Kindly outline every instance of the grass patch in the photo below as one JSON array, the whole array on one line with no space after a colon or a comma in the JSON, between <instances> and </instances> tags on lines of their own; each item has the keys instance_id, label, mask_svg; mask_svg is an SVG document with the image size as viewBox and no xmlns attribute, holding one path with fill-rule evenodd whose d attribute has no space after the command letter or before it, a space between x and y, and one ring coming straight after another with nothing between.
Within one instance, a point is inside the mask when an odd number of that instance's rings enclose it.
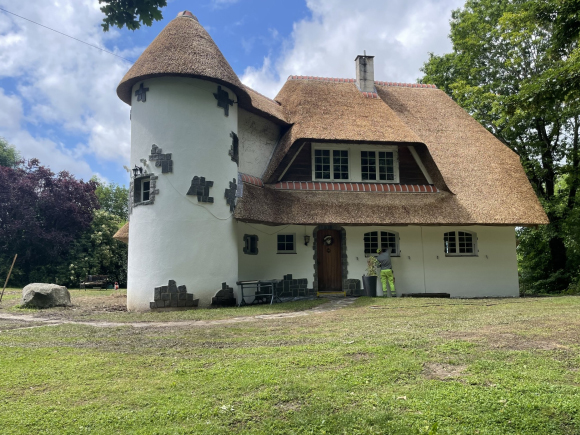
<instances>
[{"instance_id":1,"label":"grass patch","mask_svg":"<svg viewBox=\"0 0 580 435\"><path fill-rule=\"evenodd\" d=\"M13 329L0 333L0 433L5 434L113 434L487 434L580 434L580 297L532 299L490 300L361 299L345 309L306 316L203 326L99 328L73 324L27 329Z\"/></svg>"}]
</instances>

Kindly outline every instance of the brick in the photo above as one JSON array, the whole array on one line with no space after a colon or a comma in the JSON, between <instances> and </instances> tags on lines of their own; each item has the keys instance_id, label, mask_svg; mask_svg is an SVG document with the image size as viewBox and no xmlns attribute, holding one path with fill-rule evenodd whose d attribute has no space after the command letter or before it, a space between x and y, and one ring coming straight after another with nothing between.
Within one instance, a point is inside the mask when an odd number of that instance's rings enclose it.
<instances>
[{"instance_id":1,"label":"brick","mask_svg":"<svg viewBox=\"0 0 580 435\"><path fill-rule=\"evenodd\" d=\"M165 301L159 300L157 301L156 302L156 307L159 308L163 308L165 305Z\"/></svg>"},{"instance_id":2,"label":"brick","mask_svg":"<svg viewBox=\"0 0 580 435\"><path fill-rule=\"evenodd\" d=\"M150 302L150 309L152 309L156 308L156 302Z\"/></svg>"},{"instance_id":3,"label":"brick","mask_svg":"<svg viewBox=\"0 0 580 435\"><path fill-rule=\"evenodd\" d=\"M170 293L162 293L161 296L161 300L166 301L170 300L171 298L171 297Z\"/></svg>"}]
</instances>

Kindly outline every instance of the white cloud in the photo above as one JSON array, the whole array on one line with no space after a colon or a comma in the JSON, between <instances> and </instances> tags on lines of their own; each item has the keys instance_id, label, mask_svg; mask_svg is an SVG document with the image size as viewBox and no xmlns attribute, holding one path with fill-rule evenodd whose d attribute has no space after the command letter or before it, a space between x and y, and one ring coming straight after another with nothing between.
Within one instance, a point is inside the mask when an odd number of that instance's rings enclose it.
<instances>
[{"instance_id":1,"label":"white cloud","mask_svg":"<svg viewBox=\"0 0 580 435\"><path fill-rule=\"evenodd\" d=\"M66 169L80 176L90 176L90 168L84 159L91 155L102 161L127 161L130 151L130 132L129 107L119 100L115 91L118 82L130 66L127 62L17 17L0 12L0 79L9 78L11 96L0 92L0 135L4 136L20 150L25 157L38 157L43 164L48 164L55 170ZM0 0L0 6L20 15L58 30L91 44L102 47L120 36L115 30L105 34L100 26L103 17L97 0L28 0L24 2ZM64 146L52 137L42 137L31 134L31 126L63 129L69 136L82 138L81 143ZM122 57L135 58L142 48L117 53ZM7 104L11 104L15 111L7 109ZM1 111L9 114L3 120Z\"/></svg>"},{"instance_id":2,"label":"white cloud","mask_svg":"<svg viewBox=\"0 0 580 435\"><path fill-rule=\"evenodd\" d=\"M241 79L246 84L272 98L291 74L354 78L354 58L365 50L367 54L375 56L375 76L376 80L414 82L421 74L419 69L426 60L429 52L443 53L452 49L448 37L451 11L463 5L465 0L427 0L411 2L407 0L361 0L354 2L350 0L306 0L313 17L295 23L291 36L283 45L280 57L269 55L264 60L261 68L247 67Z\"/></svg>"}]
</instances>

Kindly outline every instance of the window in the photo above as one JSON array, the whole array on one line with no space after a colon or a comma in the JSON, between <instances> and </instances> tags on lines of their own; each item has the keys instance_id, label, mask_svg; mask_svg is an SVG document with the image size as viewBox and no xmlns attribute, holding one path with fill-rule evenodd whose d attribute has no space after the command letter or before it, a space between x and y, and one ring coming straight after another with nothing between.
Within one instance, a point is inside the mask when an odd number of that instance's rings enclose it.
<instances>
[{"instance_id":1,"label":"window","mask_svg":"<svg viewBox=\"0 0 580 435\"><path fill-rule=\"evenodd\" d=\"M145 202L150 200L151 184L150 177L146 176L148 177L136 178L134 181L134 203L140 203Z\"/></svg>"},{"instance_id":2,"label":"window","mask_svg":"<svg viewBox=\"0 0 580 435\"><path fill-rule=\"evenodd\" d=\"M444 232L444 251L447 256L476 256L478 251L476 245L477 238L476 233L460 231Z\"/></svg>"},{"instance_id":3,"label":"window","mask_svg":"<svg viewBox=\"0 0 580 435\"><path fill-rule=\"evenodd\" d=\"M257 255L258 253L258 236L256 235L251 235L245 234L243 238L244 242L244 246L243 251L244 254L253 255Z\"/></svg>"},{"instance_id":4,"label":"window","mask_svg":"<svg viewBox=\"0 0 580 435\"><path fill-rule=\"evenodd\" d=\"M338 150L316 149L314 151L314 178L318 180L349 180L349 159L348 150Z\"/></svg>"},{"instance_id":5,"label":"window","mask_svg":"<svg viewBox=\"0 0 580 435\"><path fill-rule=\"evenodd\" d=\"M395 156L393 151L361 151L361 173L362 181L395 181Z\"/></svg>"},{"instance_id":6,"label":"window","mask_svg":"<svg viewBox=\"0 0 580 435\"><path fill-rule=\"evenodd\" d=\"M277 253L296 253L295 246L295 234L277 234Z\"/></svg>"},{"instance_id":7,"label":"window","mask_svg":"<svg viewBox=\"0 0 580 435\"><path fill-rule=\"evenodd\" d=\"M365 256L377 255L377 251L379 247L379 241L381 249L390 249L391 256L400 256L399 245L399 238L398 233L383 231L376 231L372 232L364 233L364 248Z\"/></svg>"}]
</instances>

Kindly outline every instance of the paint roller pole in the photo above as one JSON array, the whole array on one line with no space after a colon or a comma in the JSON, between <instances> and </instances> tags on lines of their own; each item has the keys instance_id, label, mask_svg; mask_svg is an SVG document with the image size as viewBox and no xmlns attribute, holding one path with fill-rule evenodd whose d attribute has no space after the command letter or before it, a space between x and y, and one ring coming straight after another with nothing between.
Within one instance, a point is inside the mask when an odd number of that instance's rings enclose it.
<instances>
[{"instance_id":1,"label":"paint roller pole","mask_svg":"<svg viewBox=\"0 0 580 435\"><path fill-rule=\"evenodd\" d=\"M14 258L13 262L11 266L7 277L1 294L0 295L0 303L1 303L5 289L9 280L13 267L17 258L17 253Z\"/></svg>"}]
</instances>

